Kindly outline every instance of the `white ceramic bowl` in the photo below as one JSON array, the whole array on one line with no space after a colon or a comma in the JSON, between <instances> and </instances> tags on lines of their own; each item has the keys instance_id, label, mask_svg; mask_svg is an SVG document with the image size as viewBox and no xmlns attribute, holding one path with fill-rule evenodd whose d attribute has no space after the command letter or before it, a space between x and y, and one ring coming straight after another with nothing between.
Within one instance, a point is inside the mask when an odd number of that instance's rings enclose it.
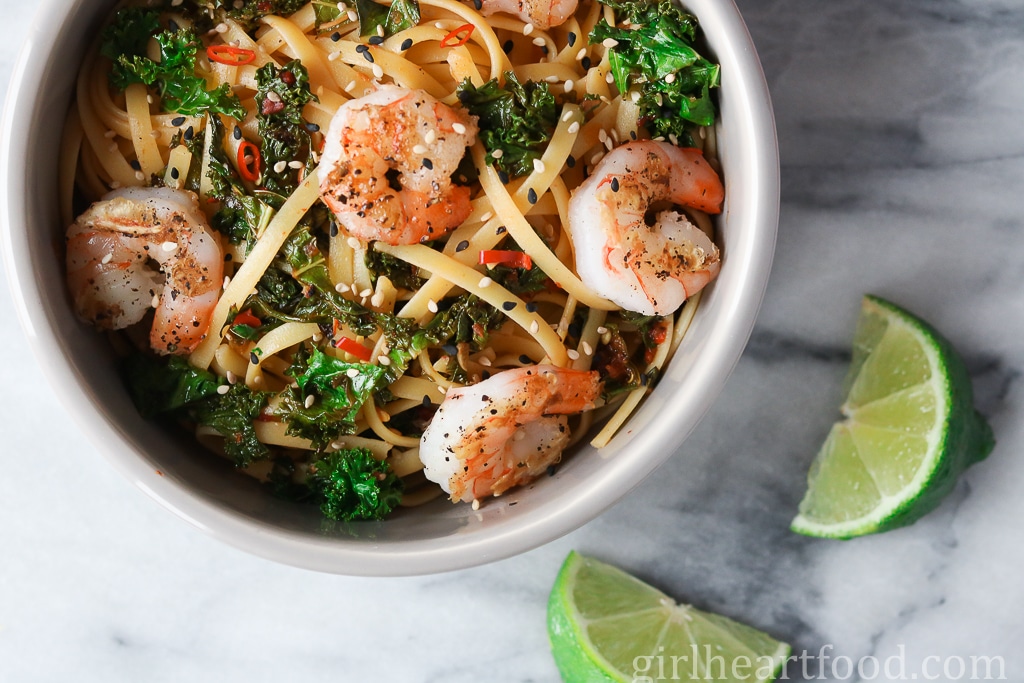
<instances>
[{"instance_id":1,"label":"white ceramic bowl","mask_svg":"<svg viewBox=\"0 0 1024 683\"><path fill-rule=\"evenodd\" d=\"M183 434L173 434L139 417L120 381L106 340L76 320L65 293L63 268L56 255L65 229L58 216L56 172L60 137L82 55L114 3L97 0L47 0L39 7L14 73L0 132L0 195L5 263L24 329L53 390L98 449L137 487L187 522L238 548L273 560L320 571L360 575L412 575L467 567L514 555L554 539L591 520L622 497L675 452L716 398L747 343L768 278L777 229L779 175L774 123L768 91L755 49L736 6L729 0L687 0L686 5L701 21L712 57L722 64L720 151L726 186L726 204L718 226L724 261L719 279L707 289L689 333L655 389L612 443L598 452L586 445L566 458L556 475L487 503L478 511L442 500L377 523L357 523L325 535L317 509L278 501Z\"/></svg>"}]
</instances>

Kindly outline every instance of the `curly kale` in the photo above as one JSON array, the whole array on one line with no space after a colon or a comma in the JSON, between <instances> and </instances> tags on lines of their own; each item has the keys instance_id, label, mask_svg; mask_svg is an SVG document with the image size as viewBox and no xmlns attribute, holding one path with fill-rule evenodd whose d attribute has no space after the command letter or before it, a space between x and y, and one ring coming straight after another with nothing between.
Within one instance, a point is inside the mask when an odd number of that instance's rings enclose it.
<instances>
[{"instance_id":1,"label":"curly kale","mask_svg":"<svg viewBox=\"0 0 1024 683\"><path fill-rule=\"evenodd\" d=\"M694 48L698 27L697 18L683 10L673 0L599 0L603 4L615 9L618 19L627 19L632 26L624 27L609 24L602 17L590 34L590 43L598 43L611 39L616 43L608 52L611 71L620 92L625 93L634 88L639 91L640 120L654 137L674 138L682 145L692 144L691 131L700 126L708 126L714 122L716 109L709 91L718 86L720 67L702 57Z\"/></svg>"},{"instance_id":2,"label":"curly kale","mask_svg":"<svg viewBox=\"0 0 1024 683\"><path fill-rule=\"evenodd\" d=\"M325 517L334 520L381 520L400 503L403 488L402 480L393 473L387 463L376 460L371 452L365 449L347 449L325 454L310 465L308 484Z\"/></svg>"},{"instance_id":3,"label":"curly kale","mask_svg":"<svg viewBox=\"0 0 1024 683\"><path fill-rule=\"evenodd\" d=\"M201 44L194 31L189 28L160 30L158 11L134 7L119 9L111 23L102 31L100 53L113 61L110 79L112 85L122 91L134 82L156 87L166 109L191 116L198 116L207 112L224 114L239 119L245 118L245 109L226 83L211 91L206 90L206 80L196 73L196 60ZM145 55L150 34L157 40L160 60L154 61Z\"/></svg>"},{"instance_id":4,"label":"curly kale","mask_svg":"<svg viewBox=\"0 0 1024 683\"><path fill-rule=\"evenodd\" d=\"M504 85L493 79L476 88L468 78L457 87L458 98L471 114L479 117L480 137L487 151L486 160L513 178L532 173L534 160L541 157L558 123L559 109L547 83L530 81L521 84L514 73L510 71L504 74ZM500 157L493 154L500 149Z\"/></svg>"},{"instance_id":5,"label":"curly kale","mask_svg":"<svg viewBox=\"0 0 1024 683\"><path fill-rule=\"evenodd\" d=\"M298 161L308 168L314 166L310 133L302 116L302 109L308 103L317 99L310 91L308 72L298 60L293 60L279 68L270 61L256 71L257 90L256 101L258 106L256 117L261 140L262 184L267 190L287 197L297 186L299 170L289 166L291 162Z\"/></svg>"}]
</instances>

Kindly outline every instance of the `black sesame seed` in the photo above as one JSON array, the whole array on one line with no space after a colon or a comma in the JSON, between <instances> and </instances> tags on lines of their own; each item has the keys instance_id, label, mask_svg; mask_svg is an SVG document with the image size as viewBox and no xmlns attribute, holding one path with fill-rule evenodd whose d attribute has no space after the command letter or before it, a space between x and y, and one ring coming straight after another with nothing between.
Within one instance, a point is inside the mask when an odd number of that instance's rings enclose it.
<instances>
[{"instance_id":1,"label":"black sesame seed","mask_svg":"<svg viewBox=\"0 0 1024 683\"><path fill-rule=\"evenodd\" d=\"M503 170L498 170L499 179L503 184L507 184L510 179L508 173Z\"/></svg>"},{"instance_id":2,"label":"black sesame seed","mask_svg":"<svg viewBox=\"0 0 1024 683\"><path fill-rule=\"evenodd\" d=\"M333 42L337 42L341 39L342 35L338 32L333 32L330 37Z\"/></svg>"},{"instance_id":3,"label":"black sesame seed","mask_svg":"<svg viewBox=\"0 0 1024 683\"><path fill-rule=\"evenodd\" d=\"M368 50L362 53L364 57L368 62L373 63L374 61L373 55L372 55Z\"/></svg>"},{"instance_id":4,"label":"black sesame seed","mask_svg":"<svg viewBox=\"0 0 1024 683\"><path fill-rule=\"evenodd\" d=\"M481 376L483 380L489 379L491 377L491 373L489 371L485 370L481 372Z\"/></svg>"},{"instance_id":5,"label":"black sesame seed","mask_svg":"<svg viewBox=\"0 0 1024 683\"><path fill-rule=\"evenodd\" d=\"M482 0L473 0L474 6L478 11L482 9Z\"/></svg>"},{"instance_id":6,"label":"black sesame seed","mask_svg":"<svg viewBox=\"0 0 1024 683\"><path fill-rule=\"evenodd\" d=\"M637 140L637 135L636 131L632 130L630 132L630 136L632 140Z\"/></svg>"},{"instance_id":7,"label":"black sesame seed","mask_svg":"<svg viewBox=\"0 0 1024 683\"><path fill-rule=\"evenodd\" d=\"M576 160L574 156L570 155L566 157L566 165L570 168L574 168L576 164Z\"/></svg>"},{"instance_id":8,"label":"black sesame seed","mask_svg":"<svg viewBox=\"0 0 1024 683\"><path fill-rule=\"evenodd\" d=\"M585 56L581 61L581 67L585 70L590 70L592 63L590 58Z\"/></svg>"},{"instance_id":9,"label":"black sesame seed","mask_svg":"<svg viewBox=\"0 0 1024 683\"><path fill-rule=\"evenodd\" d=\"M371 45L380 45L384 43L384 38L380 36L373 36L368 39L368 43Z\"/></svg>"},{"instance_id":10,"label":"black sesame seed","mask_svg":"<svg viewBox=\"0 0 1024 683\"><path fill-rule=\"evenodd\" d=\"M400 46L400 50L405 51L412 47L414 41L410 38L406 38Z\"/></svg>"},{"instance_id":11,"label":"black sesame seed","mask_svg":"<svg viewBox=\"0 0 1024 683\"><path fill-rule=\"evenodd\" d=\"M542 54L544 55L548 55L549 53L549 49L547 45L543 45L545 46L541 46Z\"/></svg>"},{"instance_id":12,"label":"black sesame seed","mask_svg":"<svg viewBox=\"0 0 1024 683\"><path fill-rule=\"evenodd\" d=\"M185 123L186 117L182 116L178 116L171 120L171 126L179 127Z\"/></svg>"},{"instance_id":13,"label":"black sesame seed","mask_svg":"<svg viewBox=\"0 0 1024 683\"><path fill-rule=\"evenodd\" d=\"M194 130L193 126L189 126L184 132L183 136L186 141L191 141L194 136Z\"/></svg>"},{"instance_id":14,"label":"black sesame seed","mask_svg":"<svg viewBox=\"0 0 1024 683\"><path fill-rule=\"evenodd\" d=\"M423 407L428 407L431 405L431 401L429 396L425 394L423 397L422 402Z\"/></svg>"},{"instance_id":15,"label":"black sesame seed","mask_svg":"<svg viewBox=\"0 0 1024 683\"><path fill-rule=\"evenodd\" d=\"M171 18L168 22L168 30L172 32L177 32L180 27L178 23Z\"/></svg>"},{"instance_id":16,"label":"black sesame seed","mask_svg":"<svg viewBox=\"0 0 1024 683\"><path fill-rule=\"evenodd\" d=\"M611 184L611 188L614 192L618 192L620 188L620 184L618 178L616 177L612 179Z\"/></svg>"},{"instance_id":17,"label":"black sesame seed","mask_svg":"<svg viewBox=\"0 0 1024 683\"><path fill-rule=\"evenodd\" d=\"M259 363L259 358L255 352L250 352L250 363L254 365L258 365Z\"/></svg>"},{"instance_id":18,"label":"black sesame seed","mask_svg":"<svg viewBox=\"0 0 1024 683\"><path fill-rule=\"evenodd\" d=\"M454 356L457 355L458 351L457 347L452 344L446 344L441 347L443 351L450 356Z\"/></svg>"},{"instance_id":19,"label":"black sesame seed","mask_svg":"<svg viewBox=\"0 0 1024 683\"><path fill-rule=\"evenodd\" d=\"M512 311L516 306L516 302L511 301L507 301L502 304L502 308L506 311Z\"/></svg>"},{"instance_id":20,"label":"black sesame seed","mask_svg":"<svg viewBox=\"0 0 1024 683\"><path fill-rule=\"evenodd\" d=\"M338 234L338 226L332 221L330 225L330 236L335 238Z\"/></svg>"},{"instance_id":21,"label":"black sesame seed","mask_svg":"<svg viewBox=\"0 0 1024 683\"><path fill-rule=\"evenodd\" d=\"M500 235L504 234L508 231L507 230L506 226L500 226L496 229L495 233L496 235Z\"/></svg>"},{"instance_id":22,"label":"black sesame seed","mask_svg":"<svg viewBox=\"0 0 1024 683\"><path fill-rule=\"evenodd\" d=\"M525 304L525 308L527 312L532 313L536 312L539 308L535 302L529 302Z\"/></svg>"},{"instance_id":23,"label":"black sesame seed","mask_svg":"<svg viewBox=\"0 0 1024 683\"><path fill-rule=\"evenodd\" d=\"M223 261L228 262L232 261L232 257L233 258L231 253L225 253Z\"/></svg>"},{"instance_id":24,"label":"black sesame seed","mask_svg":"<svg viewBox=\"0 0 1024 683\"><path fill-rule=\"evenodd\" d=\"M576 32L569 32L567 37L568 39L568 46L571 47L575 44L577 37L575 33Z\"/></svg>"},{"instance_id":25,"label":"black sesame seed","mask_svg":"<svg viewBox=\"0 0 1024 683\"><path fill-rule=\"evenodd\" d=\"M514 46L514 42L512 40L508 40L503 44L502 48L505 53L506 54L510 53Z\"/></svg>"},{"instance_id":26,"label":"black sesame seed","mask_svg":"<svg viewBox=\"0 0 1024 683\"><path fill-rule=\"evenodd\" d=\"M469 240L464 240L459 242L455 250L457 253L463 251L469 247Z\"/></svg>"},{"instance_id":27,"label":"black sesame seed","mask_svg":"<svg viewBox=\"0 0 1024 683\"><path fill-rule=\"evenodd\" d=\"M534 188L529 188L527 197L530 204L536 204L538 200L538 195Z\"/></svg>"},{"instance_id":28,"label":"black sesame seed","mask_svg":"<svg viewBox=\"0 0 1024 683\"><path fill-rule=\"evenodd\" d=\"M519 362L523 364L532 364L532 359L528 356L524 354L519 356Z\"/></svg>"},{"instance_id":29,"label":"black sesame seed","mask_svg":"<svg viewBox=\"0 0 1024 683\"><path fill-rule=\"evenodd\" d=\"M556 466L552 465L550 465L546 468L546 472L549 477L553 477L557 471L557 470Z\"/></svg>"},{"instance_id":30,"label":"black sesame seed","mask_svg":"<svg viewBox=\"0 0 1024 683\"><path fill-rule=\"evenodd\" d=\"M433 165L432 161L428 158L424 158L422 161L422 165L429 170L433 170Z\"/></svg>"},{"instance_id":31,"label":"black sesame seed","mask_svg":"<svg viewBox=\"0 0 1024 683\"><path fill-rule=\"evenodd\" d=\"M236 125L233 130L233 136L235 140L241 140L243 136L242 131L239 126Z\"/></svg>"},{"instance_id":32,"label":"black sesame seed","mask_svg":"<svg viewBox=\"0 0 1024 683\"><path fill-rule=\"evenodd\" d=\"M137 160L131 160L129 163L132 169L137 171L141 170L141 165L139 161Z\"/></svg>"},{"instance_id":33,"label":"black sesame seed","mask_svg":"<svg viewBox=\"0 0 1024 683\"><path fill-rule=\"evenodd\" d=\"M363 44L360 44L355 47L356 52L359 53L364 53L368 51L368 46Z\"/></svg>"},{"instance_id":34,"label":"black sesame seed","mask_svg":"<svg viewBox=\"0 0 1024 683\"><path fill-rule=\"evenodd\" d=\"M647 374L642 374L640 377L640 382L641 386L646 386L649 382L649 378Z\"/></svg>"},{"instance_id":35,"label":"black sesame seed","mask_svg":"<svg viewBox=\"0 0 1024 683\"><path fill-rule=\"evenodd\" d=\"M170 172L171 178L176 180L179 178L180 174L179 169L176 167L172 167Z\"/></svg>"},{"instance_id":36,"label":"black sesame seed","mask_svg":"<svg viewBox=\"0 0 1024 683\"><path fill-rule=\"evenodd\" d=\"M315 123L305 123L305 127L309 132L314 133L320 131L320 126Z\"/></svg>"}]
</instances>

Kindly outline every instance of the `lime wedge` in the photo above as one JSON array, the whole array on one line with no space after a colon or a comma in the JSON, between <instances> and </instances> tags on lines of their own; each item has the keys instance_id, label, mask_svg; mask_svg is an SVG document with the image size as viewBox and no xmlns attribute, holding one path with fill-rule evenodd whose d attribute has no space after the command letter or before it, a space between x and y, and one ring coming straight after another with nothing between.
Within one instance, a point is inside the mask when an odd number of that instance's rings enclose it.
<instances>
[{"instance_id":1,"label":"lime wedge","mask_svg":"<svg viewBox=\"0 0 1024 683\"><path fill-rule=\"evenodd\" d=\"M790 647L759 631L721 616L678 604L663 593L620 570L572 551L566 559L554 584L548 603L548 631L554 658L565 683L583 683L668 680L767 681L775 680L790 654Z\"/></svg>"},{"instance_id":2,"label":"lime wedge","mask_svg":"<svg viewBox=\"0 0 1024 683\"><path fill-rule=\"evenodd\" d=\"M834 424L809 471L808 489L790 529L805 535L845 539L908 525L935 508L953 488L960 473L970 465L985 458L995 445L991 429L983 417L974 410L971 382L963 361L953 348L934 328L901 308L876 296L864 297L854 339L852 363L845 382L846 399L840 410L845 419Z\"/></svg>"}]
</instances>

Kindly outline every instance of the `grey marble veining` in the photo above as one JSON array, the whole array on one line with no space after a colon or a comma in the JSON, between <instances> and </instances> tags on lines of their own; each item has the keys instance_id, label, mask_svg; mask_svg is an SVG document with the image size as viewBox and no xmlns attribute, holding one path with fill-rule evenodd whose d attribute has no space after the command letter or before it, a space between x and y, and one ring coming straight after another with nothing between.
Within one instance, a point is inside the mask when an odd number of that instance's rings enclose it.
<instances>
[{"instance_id":1,"label":"grey marble veining","mask_svg":"<svg viewBox=\"0 0 1024 683\"><path fill-rule=\"evenodd\" d=\"M166 514L125 483L80 436L40 378L15 319L7 281L0 285L0 313L8 333L0 336L4 473L0 479L0 681L401 681L429 683L554 681L558 676L547 650L544 615L547 591L567 550L577 548L633 571L679 598L742 620L793 643L795 650L852 658L903 656L905 674L869 680L909 680L929 658L1001 657L1005 680L1024 681L1024 579L1024 483L1022 385L1024 361L1024 6L1012 0L919 0L828 3L809 0L740 0L773 91L782 156L783 188L779 243L772 279L752 341L724 391L695 433L666 466L613 509L571 535L527 554L477 569L423 578L378 580L325 576L272 564L218 544ZM974 378L979 407L989 416L999 443L988 460L970 469L944 505L912 527L844 543L806 539L788 532L809 463L834 417L860 297L865 291L884 295L929 319L962 349ZM0 93L4 93L26 13L23 3L0 0ZM810 676L842 677L828 660L807 662ZM791 681L804 677L798 662L786 672Z\"/></svg>"}]
</instances>

